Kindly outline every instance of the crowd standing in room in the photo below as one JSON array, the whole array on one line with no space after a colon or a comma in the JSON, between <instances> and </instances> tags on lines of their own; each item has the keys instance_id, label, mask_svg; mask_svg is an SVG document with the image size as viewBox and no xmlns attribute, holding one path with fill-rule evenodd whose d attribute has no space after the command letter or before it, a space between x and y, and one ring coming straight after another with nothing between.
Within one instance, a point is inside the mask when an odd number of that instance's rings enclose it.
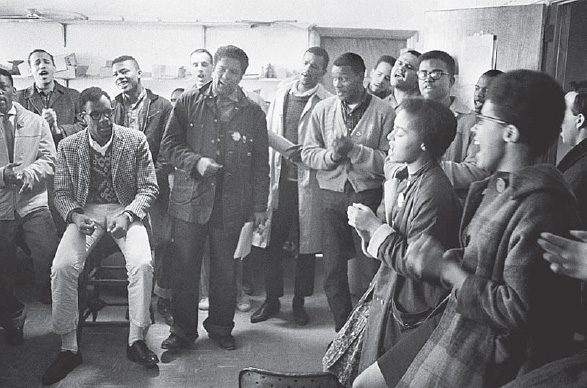
<instances>
[{"instance_id":1,"label":"crowd standing in room","mask_svg":"<svg viewBox=\"0 0 587 388\"><path fill-rule=\"evenodd\" d=\"M366 63L358 53L346 52L331 61L326 49L312 46L304 52L298 73L279 85L270 103L240 84L249 66L249 56L241 48L226 44L212 53L200 47L189 55L194 84L173 90L170 101L142 85L140 63L128 53L111 60L113 79L120 92L112 99L104 90L91 86L80 93L55 81L55 58L43 49L34 49L27 57L34 83L17 93L11 73L0 68L0 321L6 345L19 345L26 337L26 307L14 294L21 251L31 257L39 300L52 306L52 329L60 338L60 350L41 378L44 385L59 382L83 362L78 339L78 281L89 253L109 233L125 258L128 281L128 360L151 367L160 361L146 343L152 299L171 331L159 346L170 351L193 348L198 338L199 309L208 311L202 327L221 349L233 350L247 339L233 337L235 310L248 311L252 305L242 293L242 261L234 258L246 222L252 222L263 265L264 301L249 317L257 329L280 312L284 288L285 245L292 241L296 249L292 302L293 320L300 330L312 322L304 301L314 293L317 253L323 262L323 287L332 319L333 339L323 359L323 369L335 375L344 387L525 387L543 380L556 387L578 378L572 371L586 362L586 352L573 343L573 334L585 335L585 294L577 280L587 281L586 187L587 89L579 87L566 92L547 74L529 70L500 71L492 68L479 76L471 96L473 111L453 95L457 72L456 59L445 51L382 53L366 79ZM559 136L571 149L558 165L536 163ZM357 279L368 285L358 303L352 303L350 282ZM330 71L334 96L321 82ZM349 270L350 258L358 261L359 272Z\"/></svg>"}]
</instances>

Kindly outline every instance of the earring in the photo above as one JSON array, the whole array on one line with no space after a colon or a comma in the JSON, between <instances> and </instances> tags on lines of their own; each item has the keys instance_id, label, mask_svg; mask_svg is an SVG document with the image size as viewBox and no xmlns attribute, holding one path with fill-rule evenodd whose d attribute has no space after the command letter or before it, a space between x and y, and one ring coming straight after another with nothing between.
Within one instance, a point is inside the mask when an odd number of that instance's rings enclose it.
<instances>
[{"instance_id":1,"label":"earring","mask_svg":"<svg viewBox=\"0 0 587 388\"><path fill-rule=\"evenodd\" d=\"M422 151L426 151L426 147L424 143L422 143L420 147Z\"/></svg>"}]
</instances>

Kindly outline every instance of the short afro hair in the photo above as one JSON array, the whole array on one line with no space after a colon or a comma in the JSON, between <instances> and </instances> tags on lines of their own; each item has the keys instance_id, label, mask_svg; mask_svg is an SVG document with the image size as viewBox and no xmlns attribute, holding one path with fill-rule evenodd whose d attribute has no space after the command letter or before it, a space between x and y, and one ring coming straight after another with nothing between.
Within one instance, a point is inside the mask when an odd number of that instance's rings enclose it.
<instances>
[{"instance_id":1,"label":"short afro hair","mask_svg":"<svg viewBox=\"0 0 587 388\"><path fill-rule=\"evenodd\" d=\"M419 57L420 63L427 60L435 60L433 59L439 60L446 64L448 72L451 76L454 76L456 71L456 63L453 57L444 51L438 50L433 50L424 53Z\"/></svg>"},{"instance_id":2,"label":"short afro hair","mask_svg":"<svg viewBox=\"0 0 587 388\"><path fill-rule=\"evenodd\" d=\"M545 152L552 143L559 135L566 108L563 89L550 75L536 71L523 69L507 72L497 77L490 88L487 98L493 105L495 114L498 118L516 126L520 133L520 142L528 144L533 155L538 156Z\"/></svg>"},{"instance_id":3,"label":"short afro hair","mask_svg":"<svg viewBox=\"0 0 587 388\"><path fill-rule=\"evenodd\" d=\"M323 58L323 61L324 65L323 70L326 70L328 66L330 58L328 52L323 48L318 46L314 46L306 50L306 53L311 53L315 55Z\"/></svg>"},{"instance_id":4,"label":"short afro hair","mask_svg":"<svg viewBox=\"0 0 587 388\"><path fill-rule=\"evenodd\" d=\"M388 63L391 67L393 67L397 59L389 55L383 55L378 59L374 68L375 69L376 69L378 65L382 62Z\"/></svg>"},{"instance_id":5,"label":"short afro hair","mask_svg":"<svg viewBox=\"0 0 587 388\"><path fill-rule=\"evenodd\" d=\"M332 64L339 67L344 66L349 66L354 73L363 76L365 72L366 68L363 58L359 55L355 53L350 52L346 52L339 56Z\"/></svg>"},{"instance_id":6,"label":"short afro hair","mask_svg":"<svg viewBox=\"0 0 587 388\"><path fill-rule=\"evenodd\" d=\"M422 134L423 142L428 152L438 159L443 155L455 138L457 126L457 121L454 115L450 109L439 102L419 97L405 98L399 106L400 111L403 111L410 115L416 131Z\"/></svg>"},{"instance_id":7,"label":"short afro hair","mask_svg":"<svg viewBox=\"0 0 587 388\"><path fill-rule=\"evenodd\" d=\"M116 57L116 58L112 60L112 65L126 61L130 61L133 62L133 63L136 68L136 69L140 69L140 67L137 60L132 56L128 55L121 55L123 56Z\"/></svg>"},{"instance_id":8,"label":"short afro hair","mask_svg":"<svg viewBox=\"0 0 587 388\"><path fill-rule=\"evenodd\" d=\"M111 102L111 97L102 89L98 87L89 87L82 91L79 99L80 105L83 111L85 109L85 105L90 101L92 102L96 102L100 100L103 95Z\"/></svg>"},{"instance_id":9,"label":"short afro hair","mask_svg":"<svg viewBox=\"0 0 587 388\"><path fill-rule=\"evenodd\" d=\"M239 61L241 68L242 75L244 75L249 65L249 59L246 53L241 48L231 45L223 46L218 48L214 55L213 61L215 66L222 58L231 58Z\"/></svg>"}]
</instances>

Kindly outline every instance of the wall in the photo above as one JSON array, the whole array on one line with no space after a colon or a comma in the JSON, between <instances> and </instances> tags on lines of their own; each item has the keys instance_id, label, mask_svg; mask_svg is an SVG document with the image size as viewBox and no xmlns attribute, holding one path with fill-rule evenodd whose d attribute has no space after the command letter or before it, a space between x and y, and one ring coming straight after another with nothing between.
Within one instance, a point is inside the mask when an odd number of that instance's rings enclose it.
<instances>
[{"instance_id":1,"label":"wall","mask_svg":"<svg viewBox=\"0 0 587 388\"><path fill-rule=\"evenodd\" d=\"M544 3L548 3L552 0L537 1L533 0L363 0L247 0L243 1L231 0L216 0L212 1L194 0L123 0L2 0L2 13L23 13L27 8L34 7L38 9L54 9L80 12L88 16L110 20L122 17L126 20L173 21L233 22L237 20L296 20L302 23L310 23L326 27L344 27L424 30L424 13L431 10L452 9Z\"/></svg>"}]
</instances>

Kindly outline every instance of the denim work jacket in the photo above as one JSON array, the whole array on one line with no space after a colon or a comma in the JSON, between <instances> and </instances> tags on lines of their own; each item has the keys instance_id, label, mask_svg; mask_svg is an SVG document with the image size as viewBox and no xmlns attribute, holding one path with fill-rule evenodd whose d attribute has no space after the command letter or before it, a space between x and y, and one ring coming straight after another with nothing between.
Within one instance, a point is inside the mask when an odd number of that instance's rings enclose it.
<instances>
[{"instance_id":1,"label":"denim work jacket","mask_svg":"<svg viewBox=\"0 0 587 388\"><path fill-rule=\"evenodd\" d=\"M194 88L182 94L172 112L161 145L161 153L175 168L175 178L170 197L169 214L187 222L206 224L210 219L214 205L216 195L222 195L222 216L224 225L237 227L251 218L253 213L266 211L269 187L268 138L265 115L259 106L247 98L239 88L238 101L231 115L222 144L218 143L220 124L216 114L215 102L211 92L211 83L199 90ZM223 175L223 191L216 193L217 176L204 177L197 172L196 165L203 156L216 160L217 153L222 147L225 151L225 157L221 171Z\"/></svg>"}]
</instances>

